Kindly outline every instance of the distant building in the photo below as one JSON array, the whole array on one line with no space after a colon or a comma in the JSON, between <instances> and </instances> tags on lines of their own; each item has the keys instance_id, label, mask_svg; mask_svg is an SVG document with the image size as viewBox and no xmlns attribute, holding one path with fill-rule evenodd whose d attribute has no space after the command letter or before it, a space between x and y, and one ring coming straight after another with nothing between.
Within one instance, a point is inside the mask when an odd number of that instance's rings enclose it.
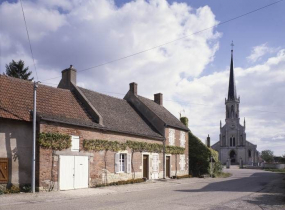
<instances>
[{"instance_id":1,"label":"distant building","mask_svg":"<svg viewBox=\"0 0 285 210\"><path fill-rule=\"evenodd\" d=\"M247 142L245 128L246 130L246 124L245 119L243 127L240 123L239 108L240 101L240 97L237 97L236 87L234 78L233 57L233 49L231 52L231 60L229 82L228 93L228 97L225 101L226 109L226 117L225 121L226 123L223 127L220 121L220 132L219 141L212 146L213 149L219 152L219 158L222 163L226 163L227 159L231 159L230 160L232 164L238 164L242 159L244 164L254 164L258 162L258 153L256 149L258 145L254 145L248 141Z\"/></svg>"}]
</instances>

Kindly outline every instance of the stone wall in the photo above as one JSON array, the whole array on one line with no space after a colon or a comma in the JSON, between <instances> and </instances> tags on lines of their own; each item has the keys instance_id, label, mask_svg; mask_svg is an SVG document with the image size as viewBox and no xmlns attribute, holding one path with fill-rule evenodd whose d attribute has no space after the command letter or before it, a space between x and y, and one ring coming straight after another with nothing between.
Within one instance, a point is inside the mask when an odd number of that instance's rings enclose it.
<instances>
[{"instance_id":1,"label":"stone wall","mask_svg":"<svg viewBox=\"0 0 285 210\"><path fill-rule=\"evenodd\" d=\"M75 135L80 137L80 148L79 152L73 152L69 149L62 151L53 151L41 148L39 148L38 159L38 184L41 190L58 190L59 162L58 155L85 155L89 156L89 186L92 187L98 184L114 182L121 180L126 180L134 178L143 178L143 172L142 159L144 154L149 155L149 178L152 178L152 153L144 153L136 152L132 155L133 169L131 173L115 173L115 152L110 151L92 152L83 150L83 139L98 139L122 142L126 142L128 140L152 143L158 143L163 144L162 141L127 135L95 129L90 129L81 127L48 122L41 122L40 127L40 132L57 132L70 135ZM179 155L177 155L178 170L177 174L180 175L188 174L188 135L186 135L186 141L185 146L186 150L185 159L185 170L181 171L179 164ZM163 154L159 153L159 178L163 178ZM171 162L172 167L171 170L171 176L175 175L175 155L172 155ZM175 132L176 138L175 145L180 147L180 131ZM127 149L127 153L131 154L131 150Z\"/></svg>"},{"instance_id":2,"label":"stone wall","mask_svg":"<svg viewBox=\"0 0 285 210\"><path fill-rule=\"evenodd\" d=\"M0 158L8 158L9 163L8 165L9 173L9 177L8 184L18 185L31 184L31 175L32 153L32 123L26 122L24 121L12 120L0 118ZM1 184L5 185L8 183L3 183Z\"/></svg>"}]
</instances>

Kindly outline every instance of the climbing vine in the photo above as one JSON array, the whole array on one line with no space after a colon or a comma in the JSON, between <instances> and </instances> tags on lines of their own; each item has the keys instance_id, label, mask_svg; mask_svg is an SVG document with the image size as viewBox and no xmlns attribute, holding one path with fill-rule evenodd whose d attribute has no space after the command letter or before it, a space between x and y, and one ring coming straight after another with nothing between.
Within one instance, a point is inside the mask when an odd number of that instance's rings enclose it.
<instances>
[{"instance_id":1,"label":"climbing vine","mask_svg":"<svg viewBox=\"0 0 285 210\"><path fill-rule=\"evenodd\" d=\"M102 140L97 139L95 140L84 140L83 143L83 148L88 151L92 151L90 150L96 151L94 152L108 150L116 152L121 150L125 150L128 146L133 152L143 152L162 153L163 151L163 145L161 144L155 143L151 143L132 141L128 141L124 143L121 143L116 141L112 141ZM166 153L171 154L184 154L185 148L180 147L176 146L166 146Z\"/></svg>"},{"instance_id":2,"label":"climbing vine","mask_svg":"<svg viewBox=\"0 0 285 210\"><path fill-rule=\"evenodd\" d=\"M57 150L61 150L66 149L71 147L71 136L65 134L55 133L49 133L51 132L45 133L43 132L39 134L39 138L38 141L39 145L43 148Z\"/></svg>"},{"instance_id":3,"label":"climbing vine","mask_svg":"<svg viewBox=\"0 0 285 210\"><path fill-rule=\"evenodd\" d=\"M184 154L185 150L185 148L177 146L166 146L166 147L165 149L167 154Z\"/></svg>"},{"instance_id":4,"label":"climbing vine","mask_svg":"<svg viewBox=\"0 0 285 210\"><path fill-rule=\"evenodd\" d=\"M86 150L92 150L96 152L101 151L107 150L116 152L121 150L125 150L127 146L126 144L115 141L111 141L103 140L95 139L97 140L84 140L83 143L83 148Z\"/></svg>"}]
</instances>

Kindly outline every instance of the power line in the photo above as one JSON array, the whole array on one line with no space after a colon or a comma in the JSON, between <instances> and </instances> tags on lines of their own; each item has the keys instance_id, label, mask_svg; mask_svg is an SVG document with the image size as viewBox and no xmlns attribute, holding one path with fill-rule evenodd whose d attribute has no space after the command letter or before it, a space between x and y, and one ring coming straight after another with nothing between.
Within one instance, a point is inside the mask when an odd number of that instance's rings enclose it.
<instances>
[{"instance_id":1,"label":"power line","mask_svg":"<svg viewBox=\"0 0 285 210\"><path fill-rule=\"evenodd\" d=\"M140 51L136 53L132 54L119 58L97 65L80 70L78 72L86 71L92 69L96 68L112 63L125 59L141 54L149 51L155 49L159 48L165 45L171 44L172 43L186 38L191 36L205 31L213 28L227 23L240 18L248 15L253 13L271 6L281 2L285 0L280 0L278 1L277 1L259 8L243 14L227 20L219 23L207 28L201 30L193 33L189 35L186 35L176 39L163 43L147 49ZM55 79L60 77L53 77L55 78L51 78L44 80L42 81L45 81Z\"/></svg>"},{"instance_id":2,"label":"power line","mask_svg":"<svg viewBox=\"0 0 285 210\"><path fill-rule=\"evenodd\" d=\"M221 107L217 105L215 106L206 104L198 103L192 103L185 101L178 101L174 100L164 99L164 101L166 101L178 103L186 105L193 105L204 106L213 108L217 107ZM278 112L262 110L257 110L251 109L251 111L261 112L270 113L278 113L285 114L285 112ZM127 94L121 93L113 92L102 90L96 90L104 93L106 93L120 95L125 95ZM56 86L59 84L50 83L42 82L45 84L51 84ZM284 107L282 106L276 106L279 107Z\"/></svg>"},{"instance_id":3,"label":"power line","mask_svg":"<svg viewBox=\"0 0 285 210\"><path fill-rule=\"evenodd\" d=\"M29 43L31 53L32 57L35 70L37 81L38 79L37 71L36 67L34 57L31 43L29 34L26 20L23 6L22 1L23 0L20 0L22 11L25 24L25 26L26 30Z\"/></svg>"}]
</instances>

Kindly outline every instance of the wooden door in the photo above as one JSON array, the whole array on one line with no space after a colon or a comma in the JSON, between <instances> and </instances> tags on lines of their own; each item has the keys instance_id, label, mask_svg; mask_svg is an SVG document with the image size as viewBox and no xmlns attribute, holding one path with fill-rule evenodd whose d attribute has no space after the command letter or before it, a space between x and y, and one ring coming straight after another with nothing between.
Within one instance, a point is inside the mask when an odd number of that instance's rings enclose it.
<instances>
[{"instance_id":1,"label":"wooden door","mask_svg":"<svg viewBox=\"0 0 285 210\"><path fill-rule=\"evenodd\" d=\"M152 179L158 179L159 177L159 155L157 154L153 154L152 157Z\"/></svg>"},{"instance_id":2,"label":"wooden door","mask_svg":"<svg viewBox=\"0 0 285 210\"><path fill-rule=\"evenodd\" d=\"M89 170L88 157L86 156L60 156L60 190L66 190L84 188L88 188Z\"/></svg>"},{"instance_id":3,"label":"wooden door","mask_svg":"<svg viewBox=\"0 0 285 210\"><path fill-rule=\"evenodd\" d=\"M149 179L149 156L147 155L143 155L143 178L145 178Z\"/></svg>"},{"instance_id":4,"label":"wooden door","mask_svg":"<svg viewBox=\"0 0 285 210\"><path fill-rule=\"evenodd\" d=\"M166 177L170 177L170 157L168 156L166 156Z\"/></svg>"},{"instance_id":5,"label":"wooden door","mask_svg":"<svg viewBox=\"0 0 285 210\"><path fill-rule=\"evenodd\" d=\"M75 173L74 183L74 187L75 189L84 188L88 188L88 157L86 156L75 156L75 160L74 165L75 163L74 171L75 169L74 175Z\"/></svg>"},{"instance_id":6,"label":"wooden door","mask_svg":"<svg viewBox=\"0 0 285 210\"><path fill-rule=\"evenodd\" d=\"M60 156L60 190L67 190L74 189L74 156Z\"/></svg>"},{"instance_id":7,"label":"wooden door","mask_svg":"<svg viewBox=\"0 0 285 210\"><path fill-rule=\"evenodd\" d=\"M8 158L0 158L0 183L8 183L9 178L8 174L9 176L8 169Z\"/></svg>"}]
</instances>

